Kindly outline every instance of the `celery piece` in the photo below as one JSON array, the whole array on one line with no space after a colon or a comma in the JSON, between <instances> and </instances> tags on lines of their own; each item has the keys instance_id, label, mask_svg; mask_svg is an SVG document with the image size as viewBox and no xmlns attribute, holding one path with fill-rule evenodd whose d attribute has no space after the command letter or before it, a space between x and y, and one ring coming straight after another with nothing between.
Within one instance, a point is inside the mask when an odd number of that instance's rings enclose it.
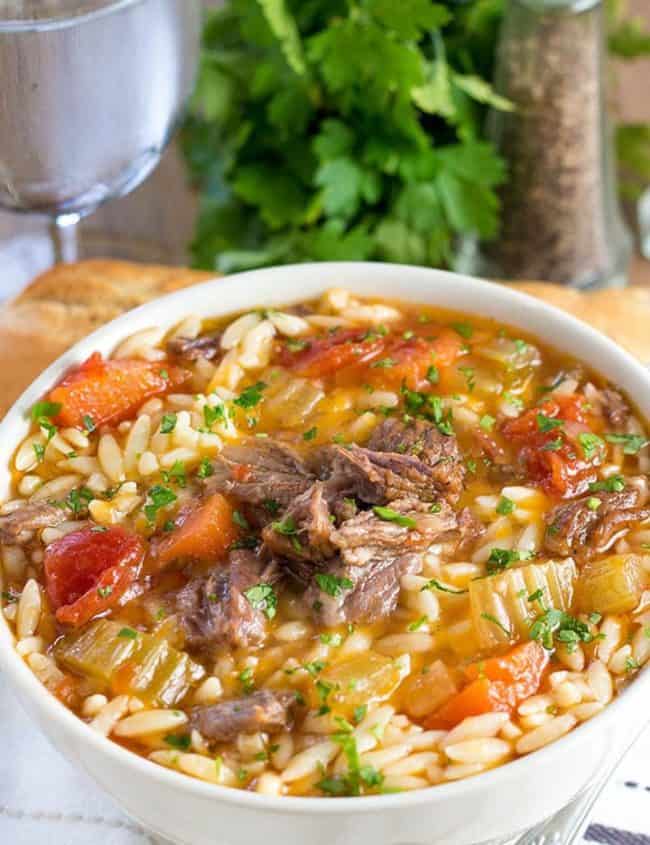
<instances>
[{"instance_id":1,"label":"celery piece","mask_svg":"<svg viewBox=\"0 0 650 845\"><path fill-rule=\"evenodd\" d=\"M639 603L643 590L650 585L650 580L643 565L643 557L633 554L618 554L590 563L581 571L576 587L576 600L578 609L583 612L614 613L625 613L633 610Z\"/></svg>"},{"instance_id":2,"label":"celery piece","mask_svg":"<svg viewBox=\"0 0 650 845\"><path fill-rule=\"evenodd\" d=\"M470 605L473 624L480 648L490 650L516 640L529 638L530 626L542 609L551 607L560 610L569 610L573 602L576 567L571 558L561 561L550 561L514 567L490 576L472 581L469 586Z\"/></svg>"},{"instance_id":3,"label":"celery piece","mask_svg":"<svg viewBox=\"0 0 650 845\"><path fill-rule=\"evenodd\" d=\"M317 675L317 683L314 688L319 697L312 696L312 705L325 704L336 715L352 718L355 710L360 706L385 700L390 697L400 684L405 675L404 666L400 661L369 651L352 657L341 662L327 666Z\"/></svg>"},{"instance_id":4,"label":"celery piece","mask_svg":"<svg viewBox=\"0 0 650 845\"><path fill-rule=\"evenodd\" d=\"M60 663L74 673L94 679L113 692L134 694L154 706L173 706L183 699L193 684L202 678L205 673L204 669L183 652L172 647L166 639L158 634L138 632L135 638L120 636L120 632L125 630L122 624L102 618L79 631L71 632L55 646L55 656Z\"/></svg>"}]
</instances>

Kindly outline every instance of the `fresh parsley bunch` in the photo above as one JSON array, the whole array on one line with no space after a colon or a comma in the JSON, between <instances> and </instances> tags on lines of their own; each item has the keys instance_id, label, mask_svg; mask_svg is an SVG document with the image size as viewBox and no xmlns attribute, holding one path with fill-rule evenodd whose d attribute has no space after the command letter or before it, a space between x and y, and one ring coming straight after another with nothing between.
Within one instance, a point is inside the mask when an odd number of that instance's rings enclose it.
<instances>
[{"instance_id":1,"label":"fresh parsley bunch","mask_svg":"<svg viewBox=\"0 0 650 845\"><path fill-rule=\"evenodd\" d=\"M499 205L495 190L505 177L504 164L481 134L485 107L510 108L488 85L503 0L445 0L232 0L209 14L205 28L201 74L181 141L192 175L201 192L201 210L192 250L195 265L227 271L307 259L376 259L428 265L448 265L456 237L474 233L486 240L498 232Z\"/></svg>"}]
</instances>

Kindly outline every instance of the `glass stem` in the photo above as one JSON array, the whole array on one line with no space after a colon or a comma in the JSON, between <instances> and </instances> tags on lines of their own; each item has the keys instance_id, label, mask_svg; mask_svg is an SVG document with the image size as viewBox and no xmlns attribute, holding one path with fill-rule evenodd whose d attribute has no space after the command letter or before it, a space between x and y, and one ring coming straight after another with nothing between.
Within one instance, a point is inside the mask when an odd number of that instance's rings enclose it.
<instances>
[{"instance_id":1,"label":"glass stem","mask_svg":"<svg viewBox=\"0 0 650 845\"><path fill-rule=\"evenodd\" d=\"M55 263L73 263L79 260L79 240L78 225L82 215L75 213L57 215L52 221L50 228Z\"/></svg>"}]
</instances>

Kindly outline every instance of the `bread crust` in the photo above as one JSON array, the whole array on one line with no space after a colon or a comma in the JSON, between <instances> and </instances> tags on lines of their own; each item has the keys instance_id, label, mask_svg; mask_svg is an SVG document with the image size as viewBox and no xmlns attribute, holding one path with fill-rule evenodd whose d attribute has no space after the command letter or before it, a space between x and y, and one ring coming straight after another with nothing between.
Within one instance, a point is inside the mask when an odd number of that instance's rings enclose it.
<instances>
[{"instance_id":1,"label":"bread crust","mask_svg":"<svg viewBox=\"0 0 650 845\"><path fill-rule=\"evenodd\" d=\"M4 414L22 391L50 363L74 343L120 314L157 297L212 278L219 274L185 268L107 260L93 260L67 265L59 265L39 276L17 297L0 311L0 415ZM521 282L512 286L568 311L609 335L643 361L650 362L650 290L639 288L604 291L588 294L542 282Z\"/></svg>"}]
</instances>

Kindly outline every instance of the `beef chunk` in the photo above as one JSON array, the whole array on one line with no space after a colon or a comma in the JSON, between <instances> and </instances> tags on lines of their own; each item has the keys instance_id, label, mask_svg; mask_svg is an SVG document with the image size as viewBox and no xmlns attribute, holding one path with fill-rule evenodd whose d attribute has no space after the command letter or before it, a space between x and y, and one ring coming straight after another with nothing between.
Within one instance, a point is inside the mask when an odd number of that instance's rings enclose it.
<instances>
[{"instance_id":1,"label":"beef chunk","mask_svg":"<svg viewBox=\"0 0 650 845\"><path fill-rule=\"evenodd\" d=\"M422 564L421 555L417 554L382 555L368 561L362 566L347 565L340 559L332 560L323 571L317 573L304 595L304 601L318 622L328 627L346 623L372 622L390 615L396 609L400 588L400 579L404 574L420 572Z\"/></svg>"},{"instance_id":2,"label":"beef chunk","mask_svg":"<svg viewBox=\"0 0 650 845\"><path fill-rule=\"evenodd\" d=\"M387 516L399 515L409 521L406 525L390 519L383 519L373 511L366 511L345 522L331 534L331 541L338 550L338 556L314 575L304 597L307 605L321 623L330 626L351 622L372 622L391 614L396 606L400 589L400 579L403 574L417 572L422 568L421 553L434 543L452 538L457 530L457 517L445 502L440 502L438 512L431 514L431 506L416 500L399 500L392 503Z\"/></svg>"},{"instance_id":3,"label":"beef chunk","mask_svg":"<svg viewBox=\"0 0 650 845\"><path fill-rule=\"evenodd\" d=\"M452 503L457 501L462 490L465 471L455 437L442 435L433 424L420 420L406 424L393 418L384 421L374 433L367 449L354 445L347 448L340 446L324 447L318 458L322 475L324 467L329 469L327 487L329 495L354 496L369 504L383 504L399 498L413 496L425 501L435 501L441 497Z\"/></svg>"},{"instance_id":4,"label":"beef chunk","mask_svg":"<svg viewBox=\"0 0 650 845\"><path fill-rule=\"evenodd\" d=\"M229 644L235 647L245 647L263 642L266 632L266 618L262 610L254 608L243 593L257 584L272 584L277 578L276 570L265 566L253 552L246 550L239 550L231 552L228 566L218 567L207 575L194 578L172 598L173 611L177 614L189 648L211 652L219 645Z\"/></svg>"},{"instance_id":5,"label":"beef chunk","mask_svg":"<svg viewBox=\"0 0 650 845\"><path fill-rule=\"evenodd\" d=\"M32 502L24 505L0 517L0 542L9 545L14 545L29 541L32 533L47 527L55 527L68 519L70 515L69 509L44 502Z\"/></svg>"},{"instance_id":6,"label":"beef chunk","mask_svg":"<svg viewBox=\"0 0 650 845\"><path fill-rule=\"evenodd\" d=\"M457 515L459 539L456 549L456 554L469 554L473 549L478 539L483 536L486 530L484 525L480 522L468 508L463 508Z\"/></svg>"},{"instance_id":7,"label":"beef chunk","mask_svg":"<svg viewBox=\"0 0 650 845\"><path fill-rule=\"evenodd\" d=\"M239 445L226 446L213 463L214 474L207 479L206 486L209 492L220 492L234 496L243 503L255 506L262 506L271 502L277 507L286 507L310 486L314 479L306 469L300 458L288 447L269 439L259 439Z\"/></svg>"},{"instance_id":8,"label":"beef chunk","mask_svg":"<svg viewBox=\"0 0 650 845\"><path fill-rule=\"evenodd\" d=\"M610 388L606 388L601 391L602 407L602 411L606 419L611 426L617 429L623 428L630 416L630 409L627 403L619 392Z\"/></svg>"},{"instance_id":9,"label":"beef chunk","mask_svg":"<svg viewBox=\"0 0 650 845\"><path fill-rule=\"evenodd\" d=\"M389 516L397 515L398 519L383 519L373 511L366 511L342 523L338 529L332 532L331 539L340 552L343 562L355 566L362 566L379 557L391 557L417 551L424 551L434 543L450 539L457 528L457 518L452 509L444 502L436 504L436 513L431 513L431 505L412 499L394 501L387 510ZM409 524L399 523L407 519Z\"/></svg>"},{"instance_id":10,"label":"beef chunk","mask_svg":"<svg viewBox=\"0 0 650 845\"><path fill-rule=\"evenodd\" d=\"M203 358L211 361L221 355L221 349L220 345L221 335L217 335L208 335L195 338L179 337L171 339L167 344L167 351L170 356L188 361L193 361Z\"/></svg>"},{"instance_id":11,"label":"beef chunk","mask_svg":"<svg viewBox=\"0 0 650 845\"><path fill-rule=\"evenodd\" d=\"M213 705L195 707L191 709L189 723L190 729L197 729L205 739L217 742L227 742L235 739L241 734L254 733L262 731L271 734L291 729L293 719L293 713L296 703L295 693L288 691L261 690L245 697L223 701Z\"/></svg>"},{"instance_id":12,"label":"beef chunk","mask_svg":"<svg viewBox=\"0 0 650 845\"><path fill-rule=\"evenodd\" d=\"M263 531L262 535L266 548L275 555L294 560L322 561L333 556L336 550L330 539L333 527L328 506L324 496L323 482L315 482L310 488L296 498L279 520L266 527Z\"/></svg>"},{"instance_id":13,"label":"beef chunk","mask_svg":"<svg viewBox=\"0 0 650 845\"><path fill-rule=\"evenodd\" d=\"M582 496L570 502L557 507L546 517L547 525L545 537L545 548L549 553L565 556L572 555L584 558L607 551L631 527L650 518L650 508L642 507L644 495L639 488L629 485L621 492L599 492Z\"/></svg>"}]
</instances>

